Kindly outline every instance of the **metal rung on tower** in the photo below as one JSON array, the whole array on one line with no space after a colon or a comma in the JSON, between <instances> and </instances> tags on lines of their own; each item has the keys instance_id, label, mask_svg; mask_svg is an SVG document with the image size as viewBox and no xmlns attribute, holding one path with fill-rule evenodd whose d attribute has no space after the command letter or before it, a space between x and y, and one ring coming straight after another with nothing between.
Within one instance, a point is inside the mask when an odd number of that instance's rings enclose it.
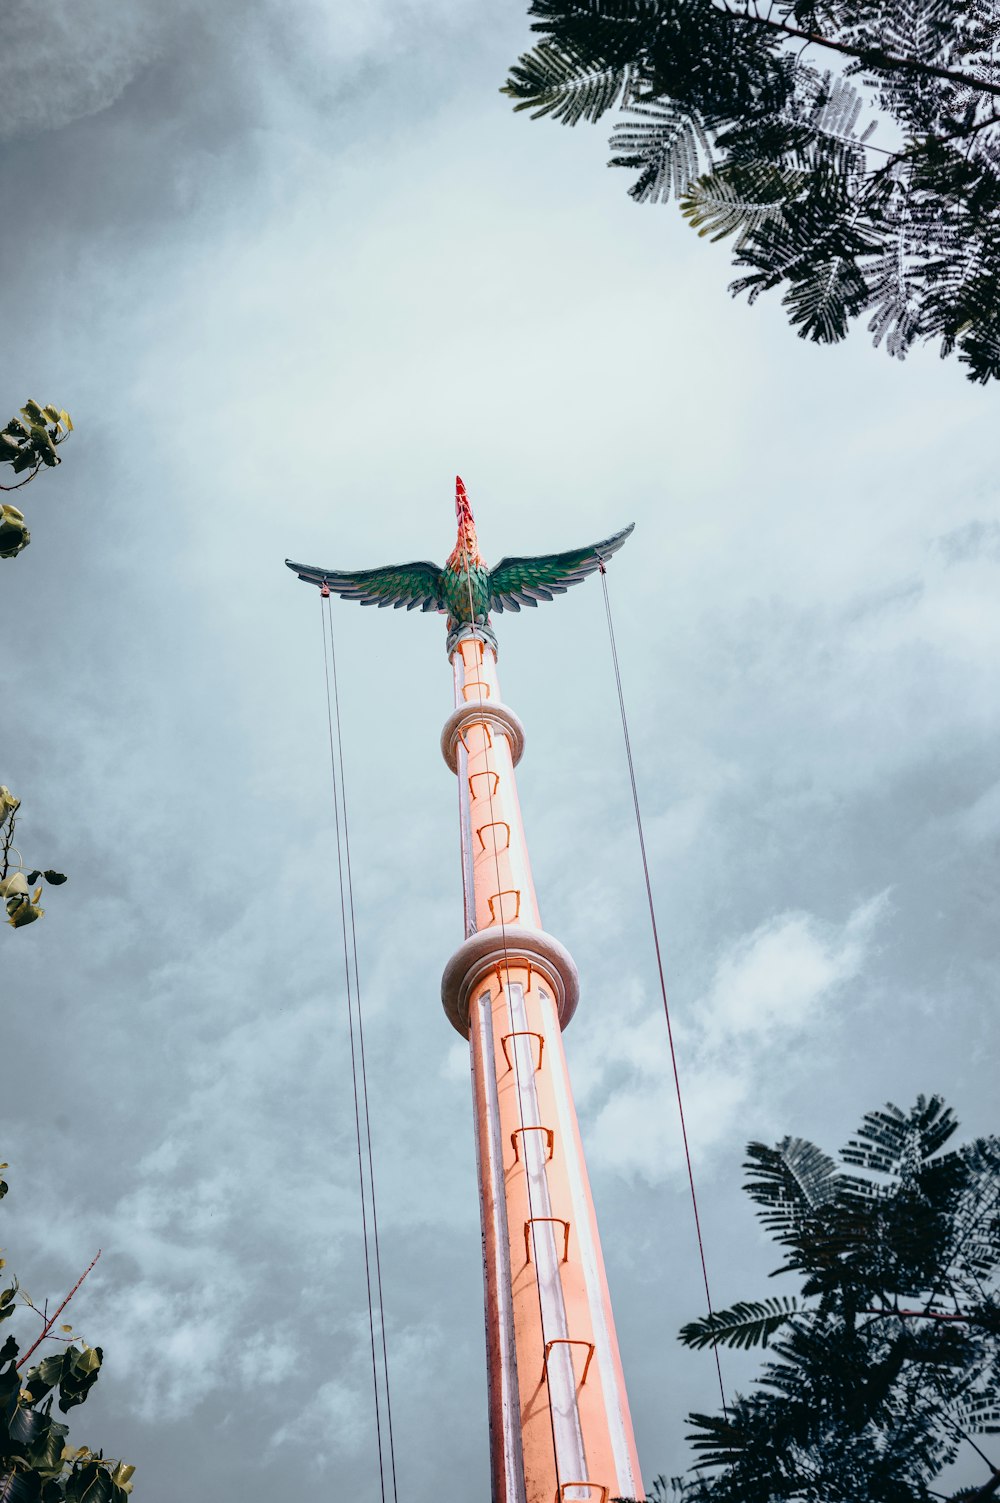
<instances>
[{"instance_id":1,"label":"metal rung on tower","mask_svg":"<svg viewBox=\"0 0 1000 1503\"><path fill-rule=\"evenodd\" d=\"M492 769L488 769L471 774L468 779L471 799L475 801L482 797L495 797L498 791L500 782L499 773ZM493 779L492 790L487 794L477 794L474 785L477 778Z\"/></svg>"},{"instance_id":2,"label":"metal rung on tower","mask_svg":"<svg viewBox=\"0 0 1000 1503\"><path fill-rule=\"evenodd\" d=\"M527 1132L537 1131L545 1134L548 1160L552 1160L554 1149L554 1130L548 1127L537 1125L527 1125L515 1129L511 1134L511 1141L514 1152L515 1161L519 1161L519 1155L517 1141L518 1136Z\"/></svg>"},{"instance_id":3,"label":"metal rung on tower","mask_svg":"<svg viewBox=\"0 0 1000 1503\"><path fill-rule=\"evenodd\" d=\"M549 1352L555 1344L584 1346L588 1349L588 1353L580 1381L580 1386L585 1385L590 1364L595 1352L595 1343L586 1340L570 1338L552 1338L545 1345L543 1359L543 1380L547 1380Z\"/></svg>"},{"instance_id":4,"label":"metal rung on tower","mask_svg":"<svg viewBox=\"0 0 1000 1503\"><path fill-rule=\"evenodd\" d=\"M539 1222L551 1223L561 1225L564 1229L564 1250L562 1262L568 1262L568 1257L570 1222L564 1218L549 1216L531 1216L525 1222L524 1231L526 1255L526 1262L531 1262L530 1249L531 1238L530 1231L532 1224Z\"/></svg>"},{"instance_id":5,"label":"metal rung on tower","mask_svg":"<svg viewBox=\"0 0 1000 1503\"><path fill-rule=\"evenodd\" d=\"M537 1039L539 1044L538 1062L536 1068L536 1073L541 1069L544 1051L544 1038L541 1033L530 1030L517 1030L506 1034L501 1037L501 1046L508 1068L514 1068L507 1046L508 1040L520 1037L527 1037Z\"/></svg>"},{"instance_id":6,"label":"metal rung on tower","mask_svg":"<svg viewBox=\"0 0 1000 1503\"><path fill-rule=\"evenodd\" d=\"M520 915L521 899L520 889L505 889L487 898L488 904L492 922L499 922L503 917L503 900L511 896L514 900L514 911L512 915L505 918L506 923L516 923ZM499 903L500 913L499 917L496 907Z\"/></svg>"}]
</instances>

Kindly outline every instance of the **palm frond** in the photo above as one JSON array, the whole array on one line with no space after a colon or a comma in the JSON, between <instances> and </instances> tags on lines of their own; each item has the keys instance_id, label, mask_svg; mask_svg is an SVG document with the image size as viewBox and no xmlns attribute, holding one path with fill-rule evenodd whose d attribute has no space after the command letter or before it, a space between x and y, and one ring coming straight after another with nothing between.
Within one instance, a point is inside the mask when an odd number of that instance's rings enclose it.
<instances>
[{"instance_id":1,"label":"palm frond","mask_svg":"<svg viewBox=\"0 0 1000 1503\"><path fill-rule=\"evenodd\" d=\"M698 174L701 156L710 157L710 146L702 123L697 114L684 111L671 104L634 104L629 110L627 119L615 127L610 143L613 153L609 165L641 170L640 176L628 191L635 202L666 202L670 197L681 198Z\"/></svg>"},{"instance_id":2,"label":"palm frond","mask_svg":"<svg viewBox=\"0 0 1000 1503\"><path fill-rule=\"evenodd\" d=\"M961 331L956 340L959 361L966 366L969 379L985 384L991 380L1000 379L1000 311L993 311L991 316L980 321L977 325Z\"/></svg>"},{"instance_id":3,"label":"palm frond","mask_svg":"<svg viewBox=\"0 0 1000 1503\"><path fill-rule=\"evenodd\" d=\"M807 174L794 169L775 167L771 163L758 161L729 164L705 175L688 185L681 202L681 212L700 236L709 236L714 242L734 233L739 235L737 249L766 223L780 216L783 210L799 196L807 185Z\"/></svg>"},{"instance_id":4,"label":"palm frond","mask_svg":"<svg viewBox=\"0 0 1000 1503\"><path fill-rule=\"evenodd\" d=\"M755 1302L739 1302L727 1310L717 1311L684 1326L679 1333L679 1339L687 1346L698 1349L719 1344L739 1349L747 1349L760 1345L766 1346L772 1333L804 1310L795 1298L786 1296Z\"/></svg>"},{"instance_id":5,"label":"palm frond","mask_svg":"<svg viewBox=\"0 0 1000 1503\"><path fill-rule=\"evenodd\" d=\"M581 120L592 124L627 95L631 70L629 66L608 61L600 57L585 57L571 49L544 40L511 67L510 75L501 92L516 100L515 111L530 110L534 119L548 115L566 125L577 125Z\"/></svg>"},{"instance_id":6,"label":"palm frond","mask_svg":"<svg viewBox=\"0 0 1000 1503\"><path fill-rule=\"evenodd\" d=\"M871 120L862 131L857 128L863 102L857 91L844 80L799 64L794 71L794 86L776 91L770 108L762 104L751 114L718 131L716 145L734 160L744 161L755 156L765 157L775 165L830 172L835 167L839 172L860 175L865 168L863 148L877 126Z\"/></svg>"},{"instance_id":7,"label":"palm frond","mask_svg":"<svg viewBox=\"0 0 1000 1503\"><path fill-rule=\"evenodd\" d=\"M962 1418L965 1428L973 1433L986 1434L1000 1434L1000 1396L993 1387L987 1392L968 1396L962 1406Z\"/></svg>"},{"instance_id":8,"label":"palm frond","mask_svg":"<svg viewBox=\"0 0 1000 1503\"><path fill-rule=\"evenodd\" d=\"M532 25L542 40L513 67L504 90L520 108L570 124L596 120L617 106L630 112L612 134L610 165L634 171L629 194L640 203L678 200L692 227L713 240L734 236L733 263L744 270L729 290L754 302L763 291L781 286L791 323L803 337L827 343L843 339L852 320L867 309L870 337L893 357L902 359L917 340L937 340L943 356L956 355L974 381L1000 379L1000 120L996 112L998 0L845 0L776 0L766 14L702 0L532 0ZM779 34L782 22L823 36L847 55L839 72L822 71ZM868 145L876 120L865 117L866 99L891 128L886 145L874 156Z\"/></svg>"},{"instance_id":9,"label":"palm frond","mask_svg":"<svg viewBox=\"0 0 1000 1503\"><path fill-rule=\"evenodd\" d=\"M955 8L951 0L894 0L893 6L886 8L881 17L878 40L887 51L929 62L938 61L953 51L956 39Z\"/></svg>"},{"instance_id":10,"label":"palm frond","mask_svg":"<svg viewBox=\"0 0 1000 1503\"><path fill-rule=\"evenodd\" d=\"M661 13L661 0L532 0L528 13L534 18L530 26L533 31L564 34L570 32L588 37L599 37L603 42L616 27L623 28L626 40L630 41L637 22L657 20Z\"/></svg>"},{"instance_id":11,"label":"palm frond","mask_svg":"<svg viewBox=\"0 0 1000 1503\"><path fill-rule=\"evenodd\" d=\"M790 322L797 327L801 337L824 343L838 342L847 335L850 320L868 305L870 295L864 276L854 261L839 255L832 255L810 266L807 272L795 279L782 301L789 310Z\"/></svg>"},{"instance_id":12,"label":"palm frond","mask_svg":"<svg viewBox=\"0 0 1000 1503\"><path fill-rule=\"evenodd\" d=\"M749 1158L743 1166L747 1173L744 1189L762 1209L758 1214L763 1224L786 1243L800 1231L804 1220L809 1214L834 1200L840 1186L840 1176L832 1159L807 1140L786 1138L774 1148L754 1141L747 1146Z\"/></svg>"},{"instance_id":13,"label":"palm frond","mask_svg":"<svg viewBox=\"0 0 1000 1503\"><path fill-rule=\"evenodd\" d=\"M958 1124L951 1109L945 1107L941 1098L935 1095L928 1100L921 1095L909 1114L905 1113L890 1102L883 1109L867 1113L856 1138L852 1138L840 1153L844 1161L858 1167L900 1177L915 1155L921 1160L930 1158L956 1130Z\"/></svg>"},{"instance_id":14,"label":"palm frond","mask_svg":"<svg viewBox=\"0 0 1000 1503\"><path fill-rule=\"evenodd\" d=\"M702 1454L697 1466L705 1468L732 1466L741 1460L747 1444L748 1437L745 1412L747 1401L738 1401L727 1416L714 1416L693 1412L688 1415L688 1422L696 1428L686 1437L694 1450Z\"/></svg>"},{"instance_id":15,"label":"palm frond","mask_svg":"<svg viewBox=\"0 0 1000 1503\"><path fill-rule=\"evenodd\" d=\"M868 326L876 348L884 341L889 356L902 360L923 329L919 307L919 282L911 265L914 231L910 208L909 182L903 177L890 183L883 212L886 219L886 241L880 256L867 267L867 278L872 298L873 312Z\"/></svg>"},{"instance_id":16,"label":"palm frond","mask_svg":"<svg viewBox=\"0 0 1000 1503\"><path fill-rule=\"evenodd\" d=\"M875 122L871 122L859 133L857 127L862 108L862 98L855 88L843 79L827 72L817 77L812 97L800 118L813 138L822 137L828 142L854 148L862 146L871 136L875 128Z\"/></svg>"}]
</instances>

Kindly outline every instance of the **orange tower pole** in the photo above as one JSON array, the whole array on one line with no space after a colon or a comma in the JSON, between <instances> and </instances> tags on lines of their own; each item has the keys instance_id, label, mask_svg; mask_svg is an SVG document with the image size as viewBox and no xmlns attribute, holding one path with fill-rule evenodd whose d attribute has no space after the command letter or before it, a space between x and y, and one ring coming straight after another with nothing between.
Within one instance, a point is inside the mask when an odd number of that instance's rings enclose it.
<instances>
[{"instance_id":1,"label":"orange tower pole","mask_svg":"<svg viewBox=\"0 0 1000 1503\"><path fill-rule=\"evenodd\" d=\"M448 617L448 651L454 674L455 707L442 732L442 751L458 782L466 938L446 965L441 994L448 1018L470 1044L483 1242L493 1503L609 1503L616 1497L639 1498L642 1487L597 1226L560 1034L577 1006L580 978L565 947L543 930L530 869L514 773L525 743L521 722L500 700L490 611L515 610L554 598L598 569L629 538L631 526L589 547L534 557L508 557L489 570L479 552L474 518L462 480L456 477L457 543L443 568L427 560L363 570L332 570L285 560L301 580L364 605L438 612Z\"/></svg>"},{"instance_id":2,"label":"orange tower pole","mask_svg":"<svg viewBox=\"0 0 1000 1503\"><path fill-rule=\"evenodd\" d=\"M609 1503L614 1497L641 1497L643 1491L597 1226L561 1036L577 1005L580 978L567 950L542 928L522 823L514 769L525 747L522 723L500 699L495 650L482 632L467 624L451 648L456 706L442 732L442 751L458 782L466 938L447 964L441 985L446 1016L470 1044L483 1245L493 1503Z\"/></svg>"}]
</instances>

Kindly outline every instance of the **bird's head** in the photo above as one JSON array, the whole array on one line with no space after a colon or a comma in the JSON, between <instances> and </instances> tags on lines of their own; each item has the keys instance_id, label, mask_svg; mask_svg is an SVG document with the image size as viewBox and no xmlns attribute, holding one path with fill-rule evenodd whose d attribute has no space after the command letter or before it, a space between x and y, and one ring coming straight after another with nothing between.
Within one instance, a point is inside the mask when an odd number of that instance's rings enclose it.
<instances>
[{"instance_id":1,"label":"bird's head","mask_svg":"<svg viewBox=\"0 0 1000 1503\"><path fill-rule=\"evenodd\" d=\"M458 526L458 537L452 559L456 561L463 556L468 559L470 566L483 566L483 561L479 552L474 516L463 481L460 476L456 476L456 514Z\"/></svg>"},{"instance_id":2,"label":"bird's head","mask_svg":"<svg viewBox=\"0 0 1000 1503\"><path fill-rule=\"evenodd\" d=\"M474 517L464 484L460 476L456 476L456 514L460 530L466 524L474 526Z\"/></svg>"}]
</instances>

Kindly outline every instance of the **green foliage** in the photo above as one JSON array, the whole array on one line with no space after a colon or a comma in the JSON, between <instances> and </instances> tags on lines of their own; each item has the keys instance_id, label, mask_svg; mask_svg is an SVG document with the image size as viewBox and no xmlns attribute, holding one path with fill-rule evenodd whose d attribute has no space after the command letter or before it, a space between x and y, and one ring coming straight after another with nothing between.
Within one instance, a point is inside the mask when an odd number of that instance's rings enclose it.
<instances>
[{"instance_id":1,"label":"green foliage","mask_svg":"<svg viewBox=\"0 0 1000 1503\"><path fill-rule=\"evenodd\" d=\"M992 1137L949 1148L958 1123L939 1098L920 1098L908 1113L892 1105L869 1113L836 1162L811 1143L788 1137L774 1147L749 1144L745 1188L784 1255L776 1274L793 1274L800 1281L800 1297L743 1302L684 1326L679 1337L687 1346L767 1346L773 1354L750 1396L736 1395L722 1415L690 1414L697 1475L661 1496L718 1503L864 1499L866 1503L906 1503L948 1495L933 1489L936 1478L973 1436L1000 1432L1000 1139Z\"/></svg>"},{"instance_id":2,"label":"green foliage","mask_svg":"<svg viewBox=\"0 0 1000 1503\"><path fill-rule=\"evenodd\" d=\"M20 412L0 430L0 462L9 463L15 474L37 469L42 465L53 467L61 462L56 450L72 430L72 422L67 413L51 405L43 407L30 398Z\"/></svg>"},{"instance_id":3,"label":"green foliage","mask_svg":"<svg viewBox=\"0 0 1000 1503\"><path fill-rule=\"evenodd\" d=\"M688 1324L682 1329L681 1338L689 1347L700 1348L722 1344L742 1349L764 1344L779 1326L787 1323L800 1306L794 1298L780 1297L757 1302L739 1302L727 1310L715 1311L700 1320Z\"/></svg>"},{"instance_id":4,"label":"green foliage","mask_svg":"<svg viewBox=\"0 0 1000 1503\"><path fill-rule=\"evenodd\" d=\"M53 1400L62 1414L85 1402L99 1375L103 1352L66 1335L51 1336L52 1321L46 1321L42 1331L46 1339L63 1341L63 1350L47 1355L23 1374L17 1339L9 1335L0 1348L0 1503L128 1503L134 1467L83 1448L74 1448L67 1443L68 1427L52 1417ZM22 1293L20 1305L16 1280L0 1292L0 1322L30 1301ZM60 1333L71 1332L70 1326L61 1326Z\"/></svg>"},{"instance_id":5,"label":"green foliage","mask_svg":"<svg viewBox=\"0 0 1000 1503\"><path fill-rule=\"evenodd\" d=\"M12 504L0 504L0 558L12 558L24 550L30 543L30 534L23 513Z\"/></svg>"},{"instance_id":6,"label":"green foliage","mask_svg":"<svg viewBox=\"0 0 1000 1503\"><path fill-rule=\"evenodd\" d=\"M23 1385L33 1404L37 1403L58 1386L59 1392L59 1409L65 1413L72 1407L84 1402L90 1390L97 1381L103 1357L101 1348L67 1346L63 1351L49 1355L28 1373Z\"/></svg>"},{"instance_id":7,"label":"green foliage","mask_svg":"<svg viewBox=\"0 0 1000 1503\"><path fill-rule=\"evenodd\" d=\"M99 1375L103 1353L71 1336L72 1326L64 1325L53 1335L54 1323L93 1266L93 1262L51 1319L37 1309L15 1280L0 1291L0 1324L27 1305L43 1320L42 1332L22 1358L16 1337L9 1335L0 1348L0 1503L128 1503L133 1467L67 1444L68 1428L51 1416L54 1400L62 1414L85 1402ZM18 929L42 917L40 878L55 887L67 881L65 875L55 869L25 871L14 838L20 802L6 786L0 786L0 900L6 909L8 924ZM41 468L61 462L55 450L73 428L67 413L30 401L0 433L0 463L9 463L25 485ZM31 540L21 512L10 505L0 506L0 557L15 557ZM42 1341L62 1341L64 1349L44 1356L22 1376L21 1369ZM7 1182L0 1176L0 1200L7 1194Z\"/></svg>"},{"instance_id":8,"label":"green foliage","mask_svg":"<svg viewBox=\"0 0 1000 1503\"><path fill-rule=\"evenodd\" d=\"M731 289L754 300L765 291L781 289L789 320L802 337L829 344L844 338L852 321L866 314L873 341L901 359L917 340L937 340L943 355L957 353L973 381L1000 377L1000 89L994 55L1000 24L998 0L576 0L534 0L529 10L540 42L512 67L504 90L520 109L573 126L621 110L611 141L611 164L637 173L629 193L638 203L676 201L697 233L716 240L733 235L733 263L744 271ZM877 124L885 126L886 147L871 140ZM822 53L841 73L814 66Z\"/></svg>"},{"instance_id":9,"label":"green foliage","mask_svg":"<svg viewBox=\"0 0 1000 1503\"><path fill-rule=\"evenodd\" d=\"M72 431L73 425L68 413L50 405L43 407L30 398L24 406L0 431L0 464L9 464L14 474L23 477L12 485L0 485L0 492L16 489L32 480L42 467L54 467L62 461L56 450ZM14 558L30 544L30 535L22 511L10 504L1 504L0 509L0 558Z\"/></svg>"},{"instance_id":10,"label":"green foliage","mask_svg":"<svg viewBox=\"0 0 1000 1503\"><path fill-rule=\"evenodd\" d=\"M21 804L6 786L0 786L0 900L6 908L8 924L16 929L28 925L44 915L45 910L38 904L43 890L41 884L31 890L41 877L52 886L62 885L68 879L64 874L50 868L43 872L36 869L25 873L21 865L19 853L13 844L17 814Z\"/></svg>"}]
</instances>

